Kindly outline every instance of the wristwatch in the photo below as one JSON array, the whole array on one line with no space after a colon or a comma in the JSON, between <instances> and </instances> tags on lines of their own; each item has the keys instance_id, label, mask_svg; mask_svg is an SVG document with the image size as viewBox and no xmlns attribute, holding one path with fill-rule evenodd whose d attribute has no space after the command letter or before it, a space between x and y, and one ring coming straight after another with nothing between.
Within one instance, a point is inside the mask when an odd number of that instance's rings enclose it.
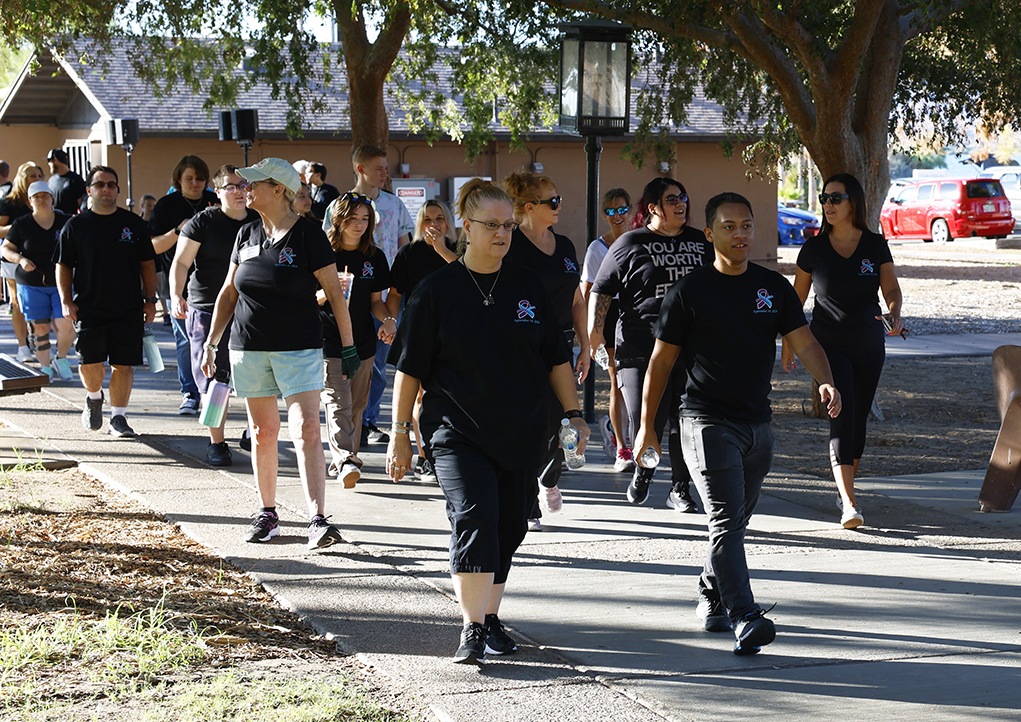
<instances>
[{"instance_id":1,"label":"wristwatch","mask_svg":"<svg viewBox=\"0 0 1021 722\"><path fill-rule=\"evenodd\" d=\"M581 418L583 417L583 413L579 410L575 409L571 409L564 413L564 418L568 419Z\"/></svg>"},{"instance_id":2,"label":"wristwatch","mask_svg":"<svg viewBox=\"0 0 1021 722\"><path fill-rule=\"evenodd\" d=\"M155 296L151 297L148 297L143 300L147 303L151 303L155 304L159 302L159 298Z\"/></svg>"}]
</instances>

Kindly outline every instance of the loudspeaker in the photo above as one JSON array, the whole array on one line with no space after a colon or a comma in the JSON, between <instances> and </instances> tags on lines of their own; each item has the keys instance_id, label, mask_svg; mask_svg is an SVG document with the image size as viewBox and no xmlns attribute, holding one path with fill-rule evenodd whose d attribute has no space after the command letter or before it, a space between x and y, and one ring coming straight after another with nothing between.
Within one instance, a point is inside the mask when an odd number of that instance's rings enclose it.
<instances>
[{"instance_id":1,"label":"loudspeaker","mask_svg":"<svg viewBox=\"0 0 1021 722\"><path fill-rule=\"evenodd\" d=\"M123 119L111 119L107 122L105 130L106 130L106 145L135 145L140 138L140 134L138 120L133 118L125 118Z\"/></svg>"},{"instance_id":2,"label":"loudspeaker","mask_svg":"<svg viewBox=\"0 0 1021 722\"><path fill-rule=\"evenodd\" d=\"M253 141L257 135L258 129L258 111L254 109L238 109L230 112L233 139L239 141Z\"/></svg>"},{"instance_id":3,"label":"loudspeaker","mask_svg":"<svg viewBox=\"0 0 1021 722\"><path fill-rule=\"evenodd\" d=\"M219 140L224 141L234 140L231 117L234 111L221 111L219 114Z\"/></svg>"}]
</instances>

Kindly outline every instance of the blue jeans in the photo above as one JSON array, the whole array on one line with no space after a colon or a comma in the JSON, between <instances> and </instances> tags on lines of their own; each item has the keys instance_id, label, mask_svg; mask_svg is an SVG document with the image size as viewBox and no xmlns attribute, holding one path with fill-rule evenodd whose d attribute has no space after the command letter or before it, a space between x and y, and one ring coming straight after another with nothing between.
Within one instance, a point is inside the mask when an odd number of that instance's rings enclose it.
<instances>
[{"instance_id":1,"label":"blue jeans","mask_svg":"<svg viewBox=\"0 0 1021 722\"><path fill-rule=\"evenodd\" d=\"M172 317L171 324L175 340L178 375L182 395L195 398L199 398L200 394L193 376L191 358L191 349L185 320Z\"/></svg>"},{"instance_id":2,"label":"blue jeans","mask_svg":"<svg viewBox=\"0 0 1021 722\"><path fill-rule=\"evenodd\" d=\"M773 434L769 422L752 424L715 418L691 418L681 417L681 444L684 458L709 516L708 524L710 548L699 583L699 593L711 599L720 598L732 621L758 609L752 594L744 547L745 530L759 497L762 484L772 465Z\"/></svg>"}]
</instances>

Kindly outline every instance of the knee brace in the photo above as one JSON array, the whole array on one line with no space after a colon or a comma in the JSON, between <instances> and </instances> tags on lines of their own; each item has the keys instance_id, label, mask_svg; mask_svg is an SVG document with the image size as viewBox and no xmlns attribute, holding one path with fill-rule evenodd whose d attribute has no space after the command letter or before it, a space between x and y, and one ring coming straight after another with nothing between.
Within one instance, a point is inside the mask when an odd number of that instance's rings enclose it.
<instances>
[{"instance_id":1,"label":"knee brace","mask_svg":"<svg viewBox=\"0 0 1021 722\"><path fill-rule=\"evenodd\" d=\"M40 335L29 335L29 341L30 347L37 351L45 351L51 348L49 333L47 333Z\"/></svg>"}]
</instances>

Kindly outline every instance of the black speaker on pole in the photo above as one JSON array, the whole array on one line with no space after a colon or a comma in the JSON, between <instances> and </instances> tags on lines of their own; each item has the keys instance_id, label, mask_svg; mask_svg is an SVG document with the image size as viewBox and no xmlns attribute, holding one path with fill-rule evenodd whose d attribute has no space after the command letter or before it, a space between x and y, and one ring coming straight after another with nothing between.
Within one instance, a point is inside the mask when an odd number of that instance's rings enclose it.
<instances>
[{"instance_id":1,"label":"black speaker on pole","mask_svg":"<svg viewBox=\"0 0 1021 722\"><path fill-rule=\"evenodd\" d=\"M136 145L140 138L139 124L137 119L129 118L111 119L107 122L106 129L106 143L109 145Z\"/></svg>"},{"instance_id":2,"label":"black speaker on pole","mask_svg":"<svg viewBox=\"0 0 1021 722\"><path fill-rule=\"evenodd\" d=\"M219 114L219 140L224 141L234 140L232 124L232 116L234 111L221 111Z\"/></svg>"},{"instance_id":3,"label":"black speaker on pole","mask_svg":"<svg viewBox=\"0 0 1021 722\"><path fill-rule=\"evenodd\" d=\"M254 109L238 109L230 112L232 136L234 140L241 141L253 141L258 133L258 111Z\"/></svg>"}]
</instances>

